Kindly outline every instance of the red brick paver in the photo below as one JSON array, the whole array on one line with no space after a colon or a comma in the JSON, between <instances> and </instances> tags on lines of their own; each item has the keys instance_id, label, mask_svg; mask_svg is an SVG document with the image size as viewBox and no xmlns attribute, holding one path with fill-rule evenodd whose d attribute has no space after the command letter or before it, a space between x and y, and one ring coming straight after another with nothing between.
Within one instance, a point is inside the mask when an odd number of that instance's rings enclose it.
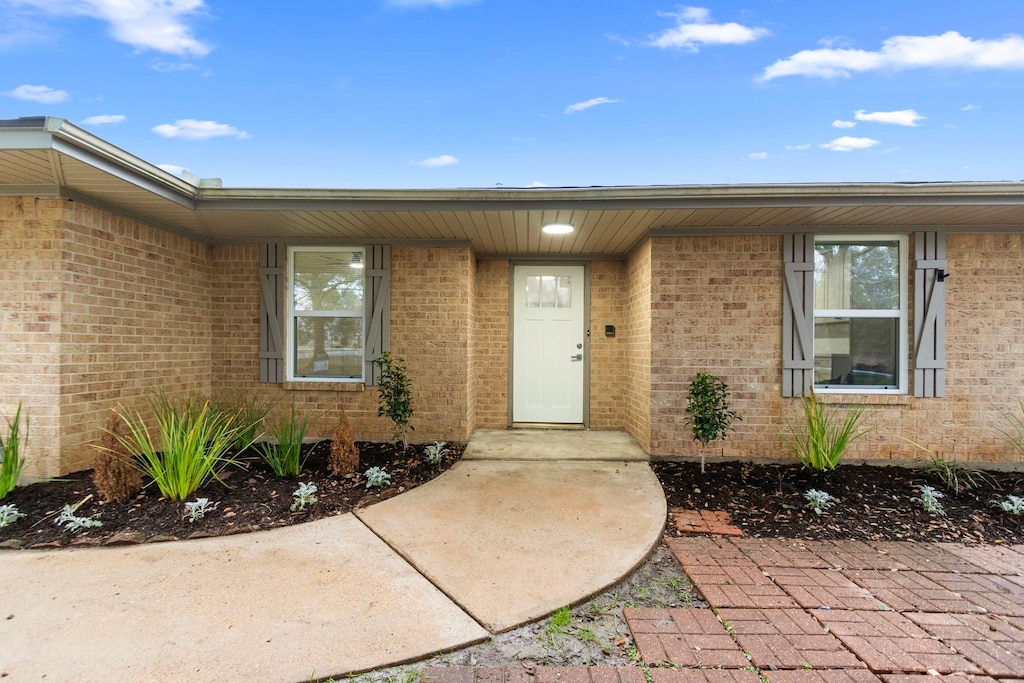
<instances>
[{"instance_id":1,"label":"red brick paver","mask_svg":"<svg viewBox=\"0 0 1024 683\"><path fill-rule=\"evenodd\" d=\"M816 617L875 673L926 673L933 670L942 673L981 673L980 669L944 643L934 639L904 615L889 611L830 610L817 613Z\"/></svg>"},{"instance_id":2,"label":"red brick paver","mask_svg":"<svg viewBox=\"0 0 1024 683\"><path fill-rule=\"evenodd\" d=\"M866 610L887 608L878 599L867 590L854 583L840 572L832 570L801 568L778 567L770 571L770 578L795 600L802 607L812 609L820 608Z\"/></svg>"},{"instance_id":3,"label":"red brick paver","mask_svg":"<svg viewBox=\"0 0 1024 683\"><path fill-rule=\"evenodd\" d=\"M649 665L668 663L676 666L742 668L749 664L739 647L711 610L678 608L668 609L627 609L623 612L633 636L643 662Z\"/></svg>"},{"instance_id":4,"label":"red brick paver","mask_svg":"<svg viewBox=\"0 0 1024 683\"><path fill-rule=\"evenodd\" d=\"M938 675L920 674L884 674L881 678L886 683L997 683L996 679L988 676L980 675L956 674L942 674ZM1010 683L1005 680L1004 683Z\"/></svg>"},{"instance_id":5,"label":"red brick paver","mask_svg":"<svg viewBox=\"0 0 1024 683\"><path fill-rule=\"evenodd\" d=\"M924 575L930 580L946 589L959 595L966 600L990 613L1003 615L1024 617L1024 585L1019 585L1008 577L993 575L945 573L928 573Z\"/></svg>"},{"instance_id":6,"label":"red brick paver","mask_svg":"<svg viewBox=\"0 0 1024 683\"><path fill-rule=\"evenodd\" d=\"M668 669L654 668L649 670L653 683L759 683L759 677L755 671L730 669Z\"/></svg>"},{"instance_id":7,"label":"red brick paver","mask_svg":"<svg viewBox=\"0 0 1024 683\"><path fill-rule=\"evenodd\" d=\"M978 565L948 551L937 544L901 542L871 542L871 545L901 565L897 568L905 568L916 571L920 571L972 573L985 573Z\"/></svg>"},{"instance_id":8,"label":"red brick paver","mask_svg":"<svg viewBox=\"0 0 1024 683\"><path fill-rule=\"evenodd\" d=\"M880 679L870 671L863 669L802 670L785 670L765 672L766 677L770 683L879 683ZM965 680L959 683L967 683Z\"/></svg>"},{"instance_id":9,"label":"red brick paver","mask_svg":"<svg viewBox=\"0 0 1024 683\"><path fill-rule=\"evenodd\" d=\"M707 534L729 536L742 536L743 532L733 524L727 512L715 510L690 510L678 508L674 508L670 510L675 522L676 530L682 534Z\"/></svg>"},{"instance_id":10,"label":"red brick paver","mask_svg":"<svg viewBox=\"0 0 1024 683\"><path fill-rule=\"evenodd\" d=\"M896 611L952 612L962 613L979 612L983 609L965 600L962 596L947 589L927 578L926 574L916 571L853 570L844 572L853 582L869 591L879 601Z\"/></svg>"},{"instance_id":11,"label":"red brick paver","mask_svg":"<svg viewBox=\"0 0 1024 683\"><path fill-rule=\"evenodd\" d=\"M1024 675L1024 631L993 615L944 614L909 613L905 616L976 664L987 674L997 677L1003 677Z\"/></svg>"},{"instance_id":12,"label":"red brick paver","mask_svg":"<svg viewBox=\"0 0 1024 683\"><path fill-rule=\"evenodd\" d=\"M758 568L752 564L748 567L732 566L713 569L702 568L690 569L685 568L693 584L709 604L716 608L728 607L765 608L788 608L797 606L796 602Z\"/></svg>"},{"instance_id":13,"label":"red brick paver","mask_svg":"<svg viewBox=\"0 0 1024 683\"><path fill-rule=\"evenodd\" d=\"M704 537L684 537L680 538L665 538L665 543L680 564L688 573L691 568L704 567L718 567L731 566L756 567L755 563L738 549L730 540Z\"/></svg>"},{"instance_id":14,"label":"red brick paver","mask_svg":"<svg viewBox=\"0 0 1024 683\"><path fill-rule=\"evenodd\" d=\"M736 547L759 566L763 568L777 567L798 568L819 568L826 569L830 567L814 550L817 543L790 539L737 539L732 542Z\"/></svg>"},{"instance_id":15,"label":"red brick paver","mask_svg":"<svg viewBox=\"0 0 1024 683\"><path fill-rule=\"evenodd\" d=\"M959 557L977 566L987 573L996 574L1024 576L1024 546L968 546L950 543L938 544L943 550Z\"/></svg>"},{"instance_id":16,"label":"red brick paver","mask_svg":"<svg viewBox=\"0 0 1024 683\"><path fill-rule=\"evenodd\" d=\"M762 669L831 668L861 668L865 665L844 648L843 644L805 611L796 609L721 609L719 615L730 629L742 649L750 655L752 664Z\"/></svg>"}]
</instances>

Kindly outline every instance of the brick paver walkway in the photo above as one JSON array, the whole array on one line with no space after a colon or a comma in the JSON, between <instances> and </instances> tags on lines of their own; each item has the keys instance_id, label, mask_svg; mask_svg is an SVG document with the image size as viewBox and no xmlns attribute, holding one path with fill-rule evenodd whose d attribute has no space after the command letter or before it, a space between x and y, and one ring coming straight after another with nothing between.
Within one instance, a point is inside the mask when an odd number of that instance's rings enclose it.
<instances>
[{"instance_id":1,"label":"brick paver walkway","mask_svg":"<svg viewBox=\"0 0 1024 683\"><path fill-rule=\"evenodd\" d=\"M427 669L425 676L440 683L1024 683L1024 545L979 547L948 544L795 541L791 540L686 536L665 541L711 608L627 609L623 610L641 657L642 667L551 667L521 668L453 667Z\"/></svg>"}]
</instances>

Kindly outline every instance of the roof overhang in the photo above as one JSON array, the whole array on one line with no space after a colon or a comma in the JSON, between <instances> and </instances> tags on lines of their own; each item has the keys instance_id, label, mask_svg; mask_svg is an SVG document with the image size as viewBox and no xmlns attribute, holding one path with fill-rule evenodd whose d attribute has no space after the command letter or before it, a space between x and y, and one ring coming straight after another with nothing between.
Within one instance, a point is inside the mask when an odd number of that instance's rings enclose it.
<instances>
[{"instance_id":1,"label":"roof overhang","mask_svg":"<svg viewBox=\"0 0 1024 683\"><path fill-rule=\"evenodd\" d=\"M649 234L781 233L795 231L865 232L922 229L961 231L1019 231L1024 229L1024 183L874 183L404 190L221 188L189 183L59 118L37 117L0 122L0 195L60 196L88 202L212 244L280 239L292 241L419 240L468 242L481 255L526 254L623 255ZM540 227L550 222L571 223L577 230L568 236L543 236Z\"/></svg>"}]
</instances>

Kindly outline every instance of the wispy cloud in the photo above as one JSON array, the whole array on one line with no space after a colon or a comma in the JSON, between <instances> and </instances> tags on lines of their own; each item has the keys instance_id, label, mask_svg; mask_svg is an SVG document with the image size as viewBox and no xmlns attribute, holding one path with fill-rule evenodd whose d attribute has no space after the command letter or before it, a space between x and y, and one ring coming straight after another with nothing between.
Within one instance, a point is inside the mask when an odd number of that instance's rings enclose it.
<instances>
[{"instance_id":1,"label":"wispy cloud","mask_svg":"<svg viewBox=\"0 0 1024 683\"><path fill-rule=\"evenodd\" d=\"M807 150L811 148L811 144L807 143L808 144L792 145L788 145L784 148L789 151L803 151Z\"/></svg>"},{"instance_id":2,"label":"wispy cloud","mask_svg":"<svg viewBox=\"0 0 1024 683\"><path fill-rule=\"evenodd\" d=\"M880 143L879 141L869 138L863 138L845 136L834 139L827 143L820 145L821 148L839 152L848 152L858 150L867 149Z\"/></svg>"},{"instance_id":3,"label":"wispy cloud","mask_svg":"<svg viewBox=\"0 0 1024 683\"><path fill-rule=\"evenodd\" d=\"M612 99L605 97L599 97L585 101L576 103L569 106L565 109L563 113L569 115L597 106L607 104L616 103L621 100Z\"/></svg>"},{"instance_id":4,"label":"wispy cloud","mask_svg":"<svg viewBox=\"0 0 1024 683\"><path fill-rule=\"evenodd\" d=\"M33 7L44 13L59 16L86 16L109 23L112 38L140 50L151 50L178 55L204 56L210 52L211 47L193 37L191 28L185 23L185 19L203 14L207 8L203 0L18 0L19 4Z\"/></svg>"},{"instance_id":5,"label":"wispy cloud","mask_svg":"<svg viewBox=\"0 0 1024 683\"><path fill-rule=\"evenodd\" d=\"M659 16L670 18L676 20L676 26L660 33L649 36L648 45L665 49L681 49L691 52L698 52L701 46L710 45L743 44L755 41L771 33L767 29L748 27L735 22L721 23L711 23L710 12L707 8L697 7L681 7L678 12L659 12Z\"/></svg>"},{"instance_id":6,"label":"wispy cloud","mask_svg":"<svg viewBox=\"0 0 1024 683\"><path fill-rule=\"evenodd\" d=\"M748 153L747 157L753 160L761 160L765 159L769 156L767 152L757 152L753 153Z\"/></svg>"},{"instance_id":7,"label":"wispy cloud","mask_svg":"<svg viewBox=\"0 0 1024 683\"><path fill-rule=\"evenodd\" d=\"M125 115L95 115L82 120L81 123L85 125L102 125L117 124L122 122L127 119Z\"/></svg>"},{"instance_id":8,"label":"wispy cloud","mask_svg":"<svg viewBox=\"0 0 1024 683\"><path fill-rule=\"evenodd\" d=\"M961 108L961 111L971 111L976 110L981 108L980 106L972 104L969 104Z\"/></svg>"},{"instance_id":9,"label":"wispy cloud","mask_svg":"<svg viewBox=\"0 0 1024 683\"><path fill-rule=\"evenodd\" d=\"M867 112L863 110L859 110L855 112L855 116L856 120L892 125L897 125L911 127L916 127L920 121L926 118L925 116L920 114L912 109L906 109L897 111L885 112Z\"/></svg>"},{"instance_id":10,"label":"wispy cloud","mask_svg":"<svg viewBox=\"0 0 1024 683\"><path fill-rule=\"evenodd\" d=\"M454 165L459 163L459 159L454 156L445 154L418 161L411 161L410 165L426 167L440 167Z\"/></svg>"},{"instance_id":11,"label":"wispy cloud","mask_svg":"<svg viewBox=\"0 0 1024 683\"><path fill-rule=\"evenodd\" d=\"M233 126L212 121L204 121L192 119L181 119L172 124L161 124L152 128L153 132L161 136L169 138L178 138L188 140L205 140L217 137L234 137L238 139L247 139L252 137L247 133Z\"/></svg>"},{"instance_id":12,"label":"wispy cloud","mask_svg":"<svg viewBox=\"0 0 1024 683\"><path fill-rule=\"evenodd\" d=\"M34 85L24 84L4 93L6 95L13 98L45 104L53 104L61 102L68 98L68 94L66 90L55 89L42 85Z\"/></svg>"},{"instance_id":13,"label":"wispy cloud","mask_svg":"<svg viewBox=\"0 0 1024 683\"><path fill-rule=\"evenodd\" d=\"M893 71L922 68L1004 69L1024 69L1024 39L1012 34L996 40L976 40L952 30L940 35L926 36L895 36L884 41L879 51L825 48L801 51L766 68L758 80L767 81L779 77L797 75L826 78L850 77L852 73L887 70Z\"/></svg>"},{"instance_id":14,"label":"wispy cloud","mask_svg":"<svg viewBox=\"0 0 1024 683\"><path fill-rule=\"evenodd\" d=\"M836 128L852 128L856 126L856 122L852 121L840 120L834 120L831 125Z\"/></svg>"},{"instance_id":15,"label":"wispy cloud","mask_svg":"<svg viewBox=\"0 0 1024 683\"><path fill-rule=\"evenodd\" d=\"M551 187L548 184L540 181L535 181L526 186L528 188L542 188Z\"/></svg>"}]
</instances>

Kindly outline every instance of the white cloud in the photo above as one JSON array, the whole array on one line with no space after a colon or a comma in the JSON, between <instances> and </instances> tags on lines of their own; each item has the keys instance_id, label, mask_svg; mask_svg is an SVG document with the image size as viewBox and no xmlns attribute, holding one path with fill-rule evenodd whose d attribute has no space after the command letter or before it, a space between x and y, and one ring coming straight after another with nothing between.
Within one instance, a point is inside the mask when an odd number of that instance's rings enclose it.
<instances>
[{"instance_id":1,"label":"white cloud","mask_svg":"<svg viewBox=\"0 0 1024 683\"><path fill-rule=\"evenodd\" d=\"M961 111L971 111L976 110L981 108L980 106L972 104L969 104L961 108Z\"/></svg>"},{"instance_id":2,"label":"white cloud","mask_svg":"<svg viewBox=\"0 0 1024 683\"><path fill-rule=\"evenodd\" d=\"M895 36L884 41L881 49L877 51L827 48L801 51L766 68L758 80L765 81L784 76L799 75L825 78L850 77L853 72L923 68L1012 69L1024 69L1024 38L1011 34L996 40L975 40L951 30L941 35L927 36Z\"/></svg>"},{"instance_id":3,"label":"white cloud","mask_svg":"<svg viewBox=\"0 0 1024 683\"><path fill-rule=\"evenodd\" d=\"M619 100L607 98L608 97L598 97L585 101L576 103L569 106L564 110L563 114L572 114L592 107L606 104L617 103Z\"/></svg>"},{"instance_id":4,"label":"white cloud","mask_svg":"<svg viewBox=\"0 0 1024 683\"><path fill-rule=\"evenodd\" d=\"M755 160L762 160L768 157L768 152L756 152L755 153L751 153L746 156L749 158Z\"/></svg>"},{"instance_id":5,"label":"white cloud","mask_svg":"<svg viewBox=\"0 0 1024 683\"><path fill-rule=\"evenodd\" d=\"M856 126L856 122L851 121L839 120L834 120L831 125L836 128L852 128Z\"/></svg>"},{"instance_id":6,"label":"white cloud","mask_svg":"<svg viewBox=\"0 0 1024 683\"><path fill-rule=\"evenodd\" d=\"M409 165L413 165L427 167L440 167L452 165L459 163L459 159L451 155L443 155L432 157L419 161L411 161Z\"/></svg>"},{"instance_id":7,"label":"white cloud","mask_svg":"<svg viewBox=\"0 0 1024 683\"><path fill-rule=\"evenodd\" d=\"M544 188L551 186L546 183L539 181L535 181L526 186L528 188Z\"/></svg>"},{"instance_id":8,"label":"white cloud","mask_svg":"<svg viewBox=\"0 0 1024 683\"><path fill-rule=\"evenodd\" d=\"M238 139L246 139L250 137L246 132L242 131L231 125L218 123L214 121L203 121L192 119L181 119L172 124L161 124L152 128L153 132L161 136L169 138L179 138L187 140L204 140L217 137L234 137Z\"/></svg>"},{"instance_id":9,"label":"white cloud","mask_svg":"<svg viewBox=\"0 0 1024 683\"><path fill-rule=\"evenodd\" d=\"M718 24L710 22L710 10L700 7L681 7L679 12L659 12L659 16L674 18L677 25L659 34L649 36L648 45L665 49L676 48L696 53L702 45L744 44L755 41L770 33L767 29L749 27L733 22Z\"/></svg>"},{"instance_id":10,"label":"white cloud","mask_svg":"<svg viewBox=\"0 0 1024 683\"><path fill-rule=\"evenodd\" d=\"M811 144L807 143L808 144L792 145L788 145L784 148L789 151L802 151L807 150L811 148Z\"/></svg>"},{"instance_id":11,"label":"white cloud","mask_svg":"<svg viewBox=\"0 0 1024 683\"><path fill-rule=\"evenodd\" d=\"M123 115L95 115L82 120L81 123L85 125L98 125L117 124L123 122L127 117Z\"/></svg>"},{"instance_id":12,"label":"white cloud","mask_svg":"<svg viewBox=\"0 0 1024 683\"><path fill-rule=\"evenodd\" d=\"M827 143L820 145L821 148L839 152L846 152L870 148L878 144L880 141L869 138L861 138L846 136L834 139Z\"/></svg>"},{"instance_id":13,"label":"white cloud","mask_svg":"<svg viewBox=\"0 0 1024 683\"><path fill-rule=\"evenodd\" d=\"M898 125L912 127L916 127L919 121L927 118L912 109L906 109L897 111L885 112L867 112L863 110L859 110L855 112L855 118L859 121L865 121L893 125Z\"/></svg>"},{"instance_id":14,"label":"white cloud","mask_svg":"<svg viewBox=\"0 0 1024 683\"><path fill-rule=\"evenodd\" d=\"M86 16L107 22L110 26L112 38L140 50L150 49L169 54L203 56L209 53L211 48L193 37L189 26L184 23L183 18L203 14L206 8L204 0L15 0L20 4L34 7L46 13L55 15Z\"/></svg>"},{"instance_id":15,"label":"white cloud","mask_svg":"<svg viewBox=\"0 0 1024 683\"><path fill-rule=\"evenodd\" d=\"M53 104L61 102L67 99L68 94L65 90L54 89L47 86L39 85L33 85L23 84L3 94L18 99L45 104Z\"/></svg>"}]
</instances>

